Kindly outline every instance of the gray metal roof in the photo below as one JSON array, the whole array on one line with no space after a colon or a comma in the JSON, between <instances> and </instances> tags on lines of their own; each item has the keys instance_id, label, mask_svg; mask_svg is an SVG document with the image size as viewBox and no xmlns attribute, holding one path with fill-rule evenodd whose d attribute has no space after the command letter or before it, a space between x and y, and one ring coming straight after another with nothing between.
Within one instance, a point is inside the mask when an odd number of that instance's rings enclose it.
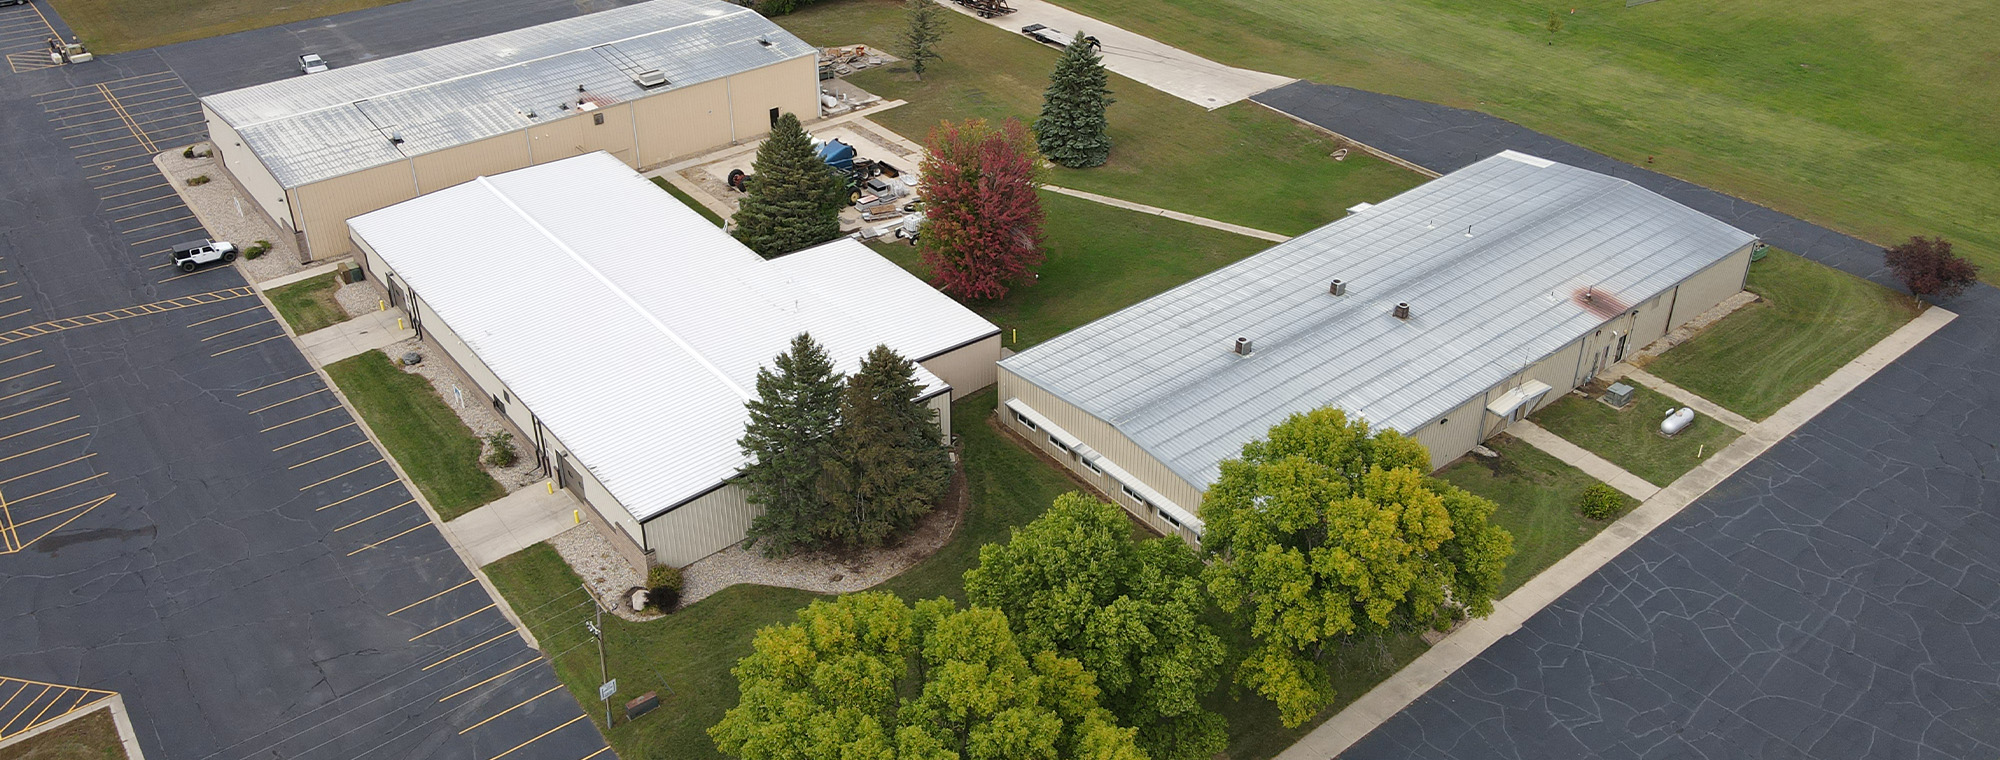
<instances>
[{"instance_id":1,"label":"gray metal roof","mask_svg":"<svg viewBox=\"0 0 2000 760\"><path fill-rule=\"evenodd\" d=\"M557 106L575 103L579 84L598 105L609 105L815 54L817 49L749 9L721 0L654 0L629 6L204 97L203 103L234 127L284 187L294 187L517 130L570 113ZM631 79L652 68L665 73L668 84L642 89ZM391 144L391 133L401 133L402 145Z\"/></svg>"},{"instance_id":2,"label":"gray metal roof","mask_svg":"<svg viewBox=\"0 0 2000 760\"><path fill-rule=\"evenodd\" d=\"M1496 155L1010 357L1001 366L1111 424L1199 488L1215 480L1219 463L1293 413L1331 404L1360 415L1375 425L1407 432L1430 422L1623 312L1625 306L1648 300L1754 241L1753 236L1623 180L1509 151ZM1251 338L1254 351L1246 358L1230 350L1236 337ZM1391 312L1398 301L1411 304L1412 318L1400 321ZM1345 297L1327 293L1336 277L1349 283Z\"/></svg>"}]
</instances>

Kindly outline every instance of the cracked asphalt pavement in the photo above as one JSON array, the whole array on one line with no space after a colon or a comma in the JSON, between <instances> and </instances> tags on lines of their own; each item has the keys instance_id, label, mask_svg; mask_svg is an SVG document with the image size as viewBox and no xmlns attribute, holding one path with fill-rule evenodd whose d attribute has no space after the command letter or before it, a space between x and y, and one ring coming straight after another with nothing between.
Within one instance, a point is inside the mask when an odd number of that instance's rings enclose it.
<instances>
[{"instance_id":1,"label":"cracked asphalt pavement","mask_svg":"<svg viewBox=\"0 0 2000 760\"><path fill-rule=\"evenodd\" d=\"M1348 758L1963 758L2000 756L2000 350L2000 291L1983 283L1947 305L1958 318L1604 567L1349 749ZM1625 178L1822 263L1884 283L1880 247L1769 209L1621 162L1484 114L1333 86L1302 82L1256 95L1253 100L1442 173L1508 148Z\"/></svg>"}]
</instances>

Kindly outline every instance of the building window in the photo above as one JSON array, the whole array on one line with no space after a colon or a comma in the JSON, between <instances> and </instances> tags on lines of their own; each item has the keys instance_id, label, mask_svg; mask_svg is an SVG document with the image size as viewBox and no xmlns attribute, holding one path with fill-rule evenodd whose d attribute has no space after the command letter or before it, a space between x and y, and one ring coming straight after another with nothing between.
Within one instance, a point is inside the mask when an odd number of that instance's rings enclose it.
<instances>
[{"instance_id":1,"label":"building window","mask_svg":"<svg viewBox=\"0 0 2000 760\"><path fill-rule=\"evenodd\" d=\"M593 125L603 125L605 122L605 118L603 113L593 113Z\"/></svg>"},{"instance_id":2,"label":"building window","mask_svg":"<svg viewBox=\"0 0 2000 760\"><path fill-rule=\"evenodd\" d=\"M1039 430L1038 426L1031 420L1016 410L1013 414L1017 422L1031 430Z\"/></svg>"},{"instance_id":3,"label":"building window","mask_svg":"<svg viewBox=\"0 0 2000 760\"><path fill-rule=\"evenodd\" d=\"M504 414L506 409L505 403L500 396L492 396L491 399L493 408L498 412Z\"/></svg>"},{"instance_id":4,"label":"building window","mask_svg":"<svg viewBox=\"0 0 2000 760\"><path fill-rule=\"evenodd\" d=\"M1086 468L1095 474L1099 475L1103 475L1103 470L1090 459L1082 459L1082 462Z\"/></svg>"},{"instance_id":5,"label":"building window","mask_svg":"<svg viewBox=\"0 0 2000 760\"><path fill-rule=\"evenodd\" d=\"M1173 516L1161 509L1155 507L1155 512L1164 520L1176 528L1183 527Z\"/></svg>"},{"instance_id":6,"label":"building window","mask_svg":"<svg viewBox=\"0 0 2000 760\"><path fill-rule=\"evenodd\" d=\"M1441 418L1438 422L1439 425L1443 425L1448 422L1448 418Z\"/></svg>"},{"instance_id":7,"label":"building window","mask_svg":"<svg viewBox=\"0 0 2000 760\"><path fill-rule=\"evenodd\" d=\"M1072 453L1070 448L1051 434L1046 436L1050 444L1059 450L1067 454Z\"/></svg>"},{"instance_id":8,"label":"building window","mask_svg":"<svg viewBox=\"0 0 2000 760\"><path fill-rule=\"evenodd\" d=\"M1145 502L1144 498L1142 497L1127 485L1120 483L1120 489L1124 495L1137 502L1144 504Z\"/></svg>"}]
</instances>

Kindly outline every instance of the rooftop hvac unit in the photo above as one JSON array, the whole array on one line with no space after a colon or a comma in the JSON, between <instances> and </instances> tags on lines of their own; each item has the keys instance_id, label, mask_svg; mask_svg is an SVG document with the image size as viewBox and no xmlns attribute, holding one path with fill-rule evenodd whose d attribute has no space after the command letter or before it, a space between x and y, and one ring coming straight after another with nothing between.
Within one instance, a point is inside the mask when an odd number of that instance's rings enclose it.
<instances>
[{"instance_id":1,"label":"rooftop hvac unit","mask_svg":"<svg viewBox=\"0 0 2000 760\"><path fill-rule=\"evenodd\" d=\"M641 87L647 88L660 86L669 83L666 76L661 70L655 69L642 72L633 77L633 81Z\"/></svg>"}]
</instances>

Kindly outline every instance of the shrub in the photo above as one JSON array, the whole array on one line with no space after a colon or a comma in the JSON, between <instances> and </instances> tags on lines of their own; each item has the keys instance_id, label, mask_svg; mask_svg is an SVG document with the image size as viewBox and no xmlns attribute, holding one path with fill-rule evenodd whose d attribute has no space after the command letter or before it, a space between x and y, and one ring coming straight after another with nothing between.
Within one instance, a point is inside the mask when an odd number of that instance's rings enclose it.
<instances>
[{"instance_id":1,"label":"shrub","mask_svg":"<svg viewBox=\"0 0 2000 760\"><path fill-rule=\"evenodd\" d=\"M501 432L487 436L485 440L490 450L484 461L489 465L496 467L510 467L518 460L518 453L512 441L513 437L511 433Z\"/></svg>"},{"instance_id":2,"label":"shrub","mask_svg":"<svg viewBox=\"0 0 2000 760\"><path fill-rule=\"evenodd\" d=\"M1958 295L1977 278L1978 266L1953 253L1951 242L1940 237L1912 237L1909 241L1884 250L1885 264L1913 295L1949 299Z\"/></svg>"},{"instance_id":3,"label":"shrub","mask_svg":"<svg viewBox=\"0 0 2000 760\"><path fill-rule=\"evenodd\" d=\"M209 183L212 179L207 175L200 175L188 179L186 183L190 186L197 186Z\"/></svg>"},{"instance_id":4,"label":"shrub","mask_svg":"<svg viewBox=\"0 0 2000 760\"><path fill-rule=\"evenodd\" d=\"M186 147L182 153L184 158L191 159L197 155L193 146Z\"/></svg>"},{"instance_id":5,"label":"shrub","mask_svg":"<svg viewBox=\"0 0 2000 760\"><path fill-rule=\"evenodd\" d=\"M648 594L647 599L648 605L664 612L672 611L678 606L683 585L683 576L680 569L667 565L654 565L649 568L647 580Z\"/></svg>"},{"instance_id":6,"label":"shrub","mask_svg":"<svg viewBox=\"0 0 2000 760\"><path fill-rule=\"evenodd\" d=\"M1624 496L1615 488L1603 483L1594 483L1583 491L1579 500L1579 510L1584 517L1595 520L1604 520L1616 515L1623 506Z\"/></svg>"},{"instance_id":7,"label":"shrub","mask_svg":"<svg viewBox=\"0 0 2000 760\"><path fill-rule=\"evenodd\" d=\"M257 240L243 251L243 257L246 259L255 259L268 252L271 248L271 243L267 240Z\"/></svg>"}]
</instances>

